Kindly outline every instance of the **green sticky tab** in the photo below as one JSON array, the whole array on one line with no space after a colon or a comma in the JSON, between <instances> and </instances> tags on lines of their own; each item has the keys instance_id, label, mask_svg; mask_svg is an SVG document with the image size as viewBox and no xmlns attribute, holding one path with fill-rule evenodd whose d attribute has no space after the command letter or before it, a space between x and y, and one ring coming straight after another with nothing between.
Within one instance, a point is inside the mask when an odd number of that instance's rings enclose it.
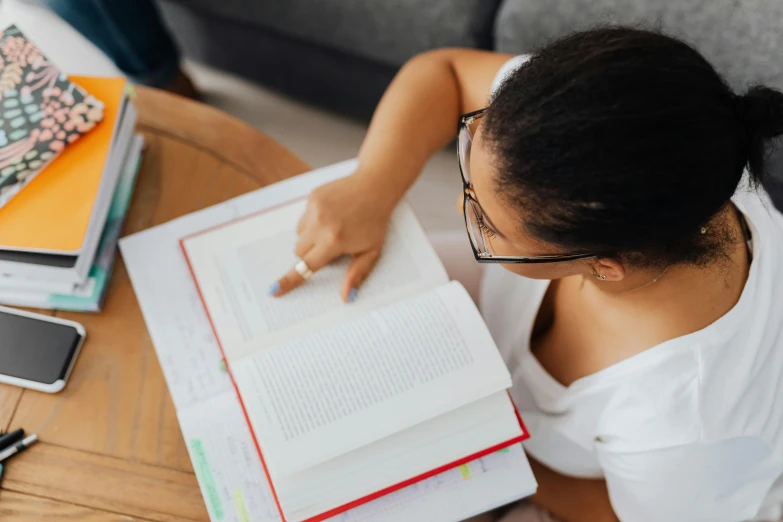
<instances>
[{"instance_id":1,"label":"green sticky tab","mask_svg":"<svg viewBox=\"0 0 783 522\"><path fill-rule=\"evenodd\" d=\"M130 82L127 82L125 88L125 94L131 101L135 101L137 96L137 94L136 89L134 84Z\"/></svg>"},{"instance_id":2,"label":"green sticky tab","mask_svg":"<svg viewBox=\"0 0 783 522\"><path fill-rule=\"evenodd\" d=\"M227 372L227 369L226 364L224 359L221 359L218 364L218 366L219 370L223 372Z\"/></svg>"},{"instance_id":3,"label":"green sticky tab","mask_svg":"<svg viewBox=\"0 0 783 522\"><path fill-rule=\"evenodd\" d=\"M247 509L242 493L241 489L234 489L232 493L233 498L237 512L238 517L240 522L251 522L250 516Z\"/></svg>"},{"instance_id":4,"label":"green sticky tab","mask_svg":"<svg viewBox=\"0 0 783 522\"><path fill-rule=\"evenodd\" d=\"M224 518L225 514L214 476L208 462L203 446L202 441L198 439L191 439L190 444L195 472L206 492L207 499L214 515L216 519L221 520Z\"/></svg>"},{"instance_id":5,"label":"green sticky tab","mask_svg":"<svg viewBox=\"0 0 783 522\"><path fill-rule=\"evenodd\" d=\"M471 476L471 472L470 468L468 464L463 464L458 468L463 479L468 480Z\"/></svg>"},{"instance_id":6,"label":"green sticky tab","mask_svg":"<svg viewBox=\"0 0 783 522\"><path fill-rule=\"evenodd\" d=\"M501 449L496 452L498 453L506 453L510 452L510 448L508 447Z\"/></svg>"}]
</instances>

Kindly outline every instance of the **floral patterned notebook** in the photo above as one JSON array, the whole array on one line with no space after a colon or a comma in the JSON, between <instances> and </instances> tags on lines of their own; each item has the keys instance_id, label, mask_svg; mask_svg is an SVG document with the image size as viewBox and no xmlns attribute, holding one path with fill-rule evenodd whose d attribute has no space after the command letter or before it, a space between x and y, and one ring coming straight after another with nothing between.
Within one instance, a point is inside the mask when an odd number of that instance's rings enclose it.
<instances>
[{"instance_id":1,"label":"floral patterned notebook","mask_svg":"<svg viewBox=\"0 0 783 522\"><path fill-rule=\"evenodd\" d=\"M41 51L13 25L0 33L0 208L4 205L28 183L68 145L90 130L103 119L103 104L73 83L43 55Z\"/></svg>"}]
</instances>

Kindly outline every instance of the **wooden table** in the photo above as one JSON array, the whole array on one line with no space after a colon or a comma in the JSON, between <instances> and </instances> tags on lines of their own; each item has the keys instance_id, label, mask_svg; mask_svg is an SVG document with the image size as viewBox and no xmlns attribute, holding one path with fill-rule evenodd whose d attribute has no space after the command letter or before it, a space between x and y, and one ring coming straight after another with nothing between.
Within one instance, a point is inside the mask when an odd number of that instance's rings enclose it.
<instances>
[{"instance_id":1,"label":"wooden table","mask_svg":"<svg viewBox=\"0 0 783 522\"><path fill-rule=\"evenodd\" d=\"M50 520L97 521L207 521L208 517L184 443L169 393L125 268L118 257L103 313L94 315L56 312L57 316L83 322L88 332L87 340L64 392L46 394L0 384L0 428L22 428L39 435L41 442L8 463L0 491L0 521L9 522ZM156 90L139 88L136 103L139 110L139 130L146 136L147 148L130 212L126 222L125 234L136 232L305 171L310 167L283 147L247 125L215 109Z\"/></svg>"}]
</instances>

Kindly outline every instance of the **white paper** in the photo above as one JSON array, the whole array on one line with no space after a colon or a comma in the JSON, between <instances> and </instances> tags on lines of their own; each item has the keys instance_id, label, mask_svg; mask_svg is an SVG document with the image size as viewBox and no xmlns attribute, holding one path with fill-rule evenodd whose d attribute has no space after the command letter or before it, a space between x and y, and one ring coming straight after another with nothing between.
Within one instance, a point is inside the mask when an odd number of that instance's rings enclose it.
<instances>
[{"instance_id":1,"label":"white paper","mask_svg":"<svg viewBox=\"0 0 783 522\"><path fill-rule=\"evenodd\" d=\"M269 285L293 267L297 260L294 251L297 238L296 225L304 212L307 202L302 200L270 213L257 215L186 241L184 246L190 254L193 243L200 243L201 258L191 258L191 263L198 276L198 262L203 261L210 269L210 274L225 291L223 296L230 306L228 313L238 322L236 329L244 342L261 340L266 334L296 327L307 321L326 314L357 307L342 302L338 292L351 258L346 256L319 270L310 281L291 292L284 298L275 298L268 295ZM394 226L400 219L394 219L385 246L385 254L362 286L362 303L374 298L381 297L398 288L415 284L422 284L422 273L414 256L401 236L405 232ZM228 332L222 334L219 325L217 329L223 341L228 341Z\"/></svg>"},{"instance_id":2,"label":"white paper","mask_svg":"<svg viewBox=\"0 0 783 522\"><path fill-rule=\"evenodd\" d=\"M122 239L120 249L179 417L184 438L194 459L194 466L212 521L263 522L281 522L260 462L252 458L253 440L228 375L221 369L222 358L179 246L181 238L235 218L308 194L315 187L351 173L357 163L352 160L299 176ZM330 522L453 522L468 517L534 493L535 482L520 445L505 453L499 453L418 483L332 518ZM219 517L212 505L217 497L222 507Z\"/></svg>"},{"instance_id":3,"label":"white paper","mask_svg":"<svg viewBox=\"0 0 783 522\"><path fill-rule=\"evenodd\" d=\"M351 173L355 167L355 161L347 161L255 191L122 239L120 249L176 408L181 410L232 388L231 380L222 368L222 356L179 245L181 238L279 203L303 197L319 185Z\"/></svg>"},{"instance_id":4,"label":"white paper","mask_svg":"<svg viewBox=\"0 0 783 522\"><path fill-rule=\"evenodd\" d=\"M331 518L327 522L457 522L534 494L536 490L536 482L521 445L517 445L445 472Z\"/></svg>"},{"instance_id":5,"label":"white paper","mask_svg":"<svg viewBox=\"0 0 783 522\"><path fill-rule=\"evenodd\" d=\"M178 413L179 422L211 519L226 522L280 522L280 516L251 435L248 429L235 392L231 390Z\"/></svg>"},{"instance_id":6,"label":"white paper","mask_svg":"<svg viewBox=\"0 0 783 522\"><path fill-rule=\"evenodd\" d=\"M294 266L297 260L294 251L297 238L296 226L305 210L307 202L301 199L270 211L255 214L186 239L182 242L227 360L232 364L241 357L255 353L262 347L276 345L294 335L319 331L339 321L362 315L370 310L446 283L448 279L446 271L409 206L403 202L393 214L381 258L360 289L360 298L354 303L343 303L339 293L350 259L346 256L319 270L306 285L302 285L283 297L276 298L268 295L269 285Z\"/></svg>"},{"instance_id":7,"label":"white paper","mask_svg":"<svg viewBox=\"0 0 783 522\"><path fill-rule=\"evenodd\" d=\"M261 445L274 471L282 475L292 474L507 389L511 386L511 377L470 297L457 281L313 333L292 339L231 364L232 371Z\"/></svg>"},{"instance_id":8,"label":"white paper","mask_svg":"<svg viewBox=\"0 0 783 522\"><path fill-rule=\"evenodd\" d=\"M492 397L480 400L459 411L450 413L360 448L341 457L306 469L290 477L276 477L271 468L268 468L284 511L289 517L289 522L308 519L356 500L376 493L391 485L399 484L409 479L452 464L456 458L476 454L521 435L520 427L514 416L513 406L507 393L500 393Z\"/></svg>"},{"instance_id":9,"label":"white paper","mask_svg":"<svg viewBox=\"0 0 783 522\"><path fill-rule=\"evenodd\" d=\"M211 520L225 522L282 522L245 420L233 392L219 395L199 405L180 412L178 417ZM521 446L519 444L435 476L330 518L330 522L455 522L524 497L535 492L535 481Z\"/></svg>"}]
</instances>

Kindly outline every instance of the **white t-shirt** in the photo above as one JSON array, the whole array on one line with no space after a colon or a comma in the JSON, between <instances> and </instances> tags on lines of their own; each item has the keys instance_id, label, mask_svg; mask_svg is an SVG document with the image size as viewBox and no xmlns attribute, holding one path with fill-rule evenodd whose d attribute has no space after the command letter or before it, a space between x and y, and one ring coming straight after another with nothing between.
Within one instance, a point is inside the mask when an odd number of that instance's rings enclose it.
<instances>
[{"instance_id":1,"label":"white t-shirt","mask_svg":"<svg viewBox=\"0 0 783 522\"><path fill-rule=\"evenodd\" d=\"M479 307L510 369L513 380L512 395L532 436L524 445L529 454L547 466L569 476L606 479L614 511L622 522L730 522L783 519L783 254L783 215L774 208L765 193L740 188L733 199L749 224L753 238L753 259L741 299L727 314L702 330L667 341L564 387L549 374L530 351L529 341L533 323L549 282L523 278L495 265L486 267ZM519 56L499 71L493 90L506 75L525 60Z\"/></svg>"}]
</instances>

